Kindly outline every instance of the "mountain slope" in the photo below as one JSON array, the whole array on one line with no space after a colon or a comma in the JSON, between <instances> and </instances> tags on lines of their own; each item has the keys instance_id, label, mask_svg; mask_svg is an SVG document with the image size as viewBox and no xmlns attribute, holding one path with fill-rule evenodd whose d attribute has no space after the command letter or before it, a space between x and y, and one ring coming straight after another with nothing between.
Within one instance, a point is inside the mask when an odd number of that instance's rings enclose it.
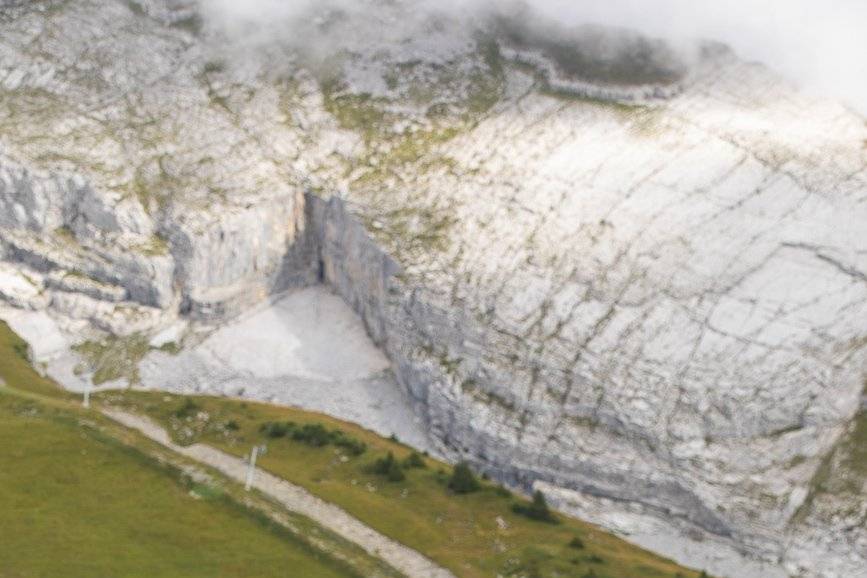
<instances>
[{"instance_id":1,"label":"mountain slope","mask_svg":"<svg viewBox=\"0 0 867 578\"><path fill-rule=\"evenodd\" d=\"M446 455L467 457L504 481L560 487L561 505L644 539L641 524L659 518L679 541L697 536L783 567L790 575L859 575L867 538L858 493L837 496L830 523L815 516L817 485L856 422L867 372L867 244L858 232L867 217L867 128L862 118L834 103L803 95L773 74L710 44L688 69L629 81L557 64L561 53L532 35L518 38L487 22L430 21L412 16L411 7L381 7L350 19L335 14L307 32L334 41L326 54L305 48L305 39L240 49L184 3L116 2L7 4L2 21L0 232L5 262L0 291L13 306L50 310L65 331L156 332L180 317L220 322L286 287L325 279L358 311ZM681 546L658 546L688 557Z\"/></svg>"}]
</instances>

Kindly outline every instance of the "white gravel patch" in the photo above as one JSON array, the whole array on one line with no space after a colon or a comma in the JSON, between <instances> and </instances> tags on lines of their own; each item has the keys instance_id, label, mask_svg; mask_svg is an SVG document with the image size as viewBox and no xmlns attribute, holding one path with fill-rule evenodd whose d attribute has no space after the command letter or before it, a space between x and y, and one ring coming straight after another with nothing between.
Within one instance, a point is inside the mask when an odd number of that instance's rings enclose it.
<instances>
[{"instance_id":1,"label":"white gravel patch","mask_svg":"<svg viewBox=\"0 0 867 578\"><path fill-rule=\"evenodd\" d=\"M177 355L154 351L141 363L140 370L143 387L174 392L233 396L291 406L324 413L359 424L385 436L393 435L420 449L433 450L420 419L415 416L406 395L391 374L389 361L369 338L359 318L340 298L324 287L312 287L290 293L275 303L260 308L216 330L198 345L186 349Z\"/></svg>"},{"instance_id":2,"label":"white gravel patch","mask_svg":"<svg viewBox=\"0 0 867 578\"><path fill-rule=\"evenodd\" d=\"M214 333L196 350L199 354L212 356L222 363L256 378L269 379L288 375L323 381L342 381L363 379L388 369L389 361L374 345L368 337L361 322L339 297L324 288L315 287L293 292L267 308L254 312Z\"/></svg>"},{"instance_id":3,"label":"white gravel patch","mask_svg":"<svg viewBox=\"0 0 867 578\"><path fill-rule=\"evenodd\" d=\"M436 453L421 420L413 411L409 399L394 377L387 358L370 339L361 321L343 300L326 288L319 286L291 292L275 302L263 305L220 327L190 326L182 320L172 324L151 339L152 348L179 341L187 334L190 345L176 355L154 349L140 364L141 388L177 393L231 396L320 412L361 425L384 436L393 435L416 448ZM89 377L76 371L82 360L70 347L83 337L45 312L23 310L2 306L0 317L31 346L34 361L45 365L48 374L68 390L81 393L90 385ZM95 391L125 388L126 382L114 382L91 388Z\"/></svg>"},{"instance_id":4,"label":"white gravel patch","mask_svg":"<svg viewBox=\"0 0 867 578\"><path fill-rule=\"evenodd\" d=\"M65 354L70 346L70 342L65 336L53 318L43 311L37 311L21 310L8 307L3 307L0 311L0 317L9 325L12 330L28 343L33 361L37 363L47 362Z\"/></svg>"}]
</instances>

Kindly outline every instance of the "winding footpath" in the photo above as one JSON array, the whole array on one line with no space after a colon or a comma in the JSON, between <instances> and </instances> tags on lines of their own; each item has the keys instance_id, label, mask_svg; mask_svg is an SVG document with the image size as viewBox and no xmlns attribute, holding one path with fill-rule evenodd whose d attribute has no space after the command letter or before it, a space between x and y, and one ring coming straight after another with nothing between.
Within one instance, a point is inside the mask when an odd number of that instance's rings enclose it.
<instances>
[{"instance_id":1,"label":"winding footpath","mask_svg":"<svg viewBox=\"0 0 867 578\"><path fill-rule=\"evenodd\" d=\"M410 578L456 578L451 572L439 566L419 553L377 532L335 505L323 501L304 489L260 469L256 468L253 487L276 500L291 511L301 514L359 546L372 555L381 559ZM115 409L104 409L103 414L121 424L137 431L154 441L177 453L214 468L233 480L244 483L247 470L247 462L206 445L196 444L186 447L175 444L163 428L143 417Z\"/></svg>"}]
</instances>

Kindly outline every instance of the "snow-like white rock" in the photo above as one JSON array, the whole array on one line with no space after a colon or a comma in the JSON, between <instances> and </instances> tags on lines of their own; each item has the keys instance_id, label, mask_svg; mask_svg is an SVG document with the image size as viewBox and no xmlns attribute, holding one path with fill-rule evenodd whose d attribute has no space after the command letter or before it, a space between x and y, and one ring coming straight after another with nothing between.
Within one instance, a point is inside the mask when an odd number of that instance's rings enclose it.
<instances>
[{"instance_id":1,"label":"snow-like white rock","mask_svg":"<svg viewBox=\"0 0 867 578\"><path fill-rule=\"evenodd\" d=\"M390 413L410 432L419 418L447 457L469 459L500 479L527 489L535 482L605 504L579 510L599 523L620 529L646 516L673 530L652 546L688 559L674 538L697 531L742 553L805 576L854 576L867 565L861 502L849 495L805 494L828 457L837 455L862 409L867 361L867 128L863 118L835 103L805 95L759 65L744 63L722 50L709 51L673 88L629 104L602 90L596 100L548 91L534 71L512 65L468 23L420 19L405 2L329 24L334 82L320 82L301 62L321 62L323 54L304 52L309 37L236 51L217 31L180 26L193 4L148 0L142 13L123 1L81 0L42 11L25 2L6 8L0 24L0 253L0 292L8 304L52 312L25 334L56 352L61 344L49 321L64 335L144 332L158 347L176 340L175 322L189 322L180 356L152 352L140 370L148 386L280 400L334 413L387 432ZM413 411L381 370L386 364L336 308L320 327L305 292L261 311L254 308L287 290L321 280L331 286L360 317L373 342L384 351ZM582 79L557 78L555 84L587 91ZM710 571L731 576L729 562L720 559ZM44 293L36 296L19 273L25 272Z\"/></svg>"}]
</instances>

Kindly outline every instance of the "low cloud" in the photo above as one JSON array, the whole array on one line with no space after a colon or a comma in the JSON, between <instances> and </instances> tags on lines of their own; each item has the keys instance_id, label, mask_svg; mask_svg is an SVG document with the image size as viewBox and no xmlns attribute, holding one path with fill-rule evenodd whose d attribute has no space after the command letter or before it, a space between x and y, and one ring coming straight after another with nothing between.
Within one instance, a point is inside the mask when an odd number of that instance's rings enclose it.
<instances>
[{"instance_id":1,"label":"low cloud","mask_svg":"<svg viewBox=\"0 0 867 578\"><path fill-rule=\"evenodd\" d=\"M796 82L806 89L836 97L867 114L867 2L860 0L731 0L725 2L698 2L694 0L610 0L575 3L564 0L546 0L532 4L549 17L575 21L590 21L634 28L648 34L683 42L701 38L719 40L731 46L741 57L762 62Z\"/></svg>"},{"instance_id":2,"label":"low cloud","mask_svg":"<svg viewBox=\"0 0 867 578\"><path fill-rule=\"evenodd\" d=\"M529 0L526 4L543 17L565 25L598 24L630 28L649 35L666 39L681 47L702 39L721 41L729 45L743 58L764 63L808 90L835 97L867 115L867 0L730 0L723 2L700 2L692 0ZM294 34L310 43L310 18L319 17L331 10L348 12L374 10L377 4L417 5L416 15L446 11L462 18L499 9L508 2L488 0L257 0L200 0L207 18L218 26L241 33L239 37L250 43L286 40Z\"/></svg>"}]
</instances>

